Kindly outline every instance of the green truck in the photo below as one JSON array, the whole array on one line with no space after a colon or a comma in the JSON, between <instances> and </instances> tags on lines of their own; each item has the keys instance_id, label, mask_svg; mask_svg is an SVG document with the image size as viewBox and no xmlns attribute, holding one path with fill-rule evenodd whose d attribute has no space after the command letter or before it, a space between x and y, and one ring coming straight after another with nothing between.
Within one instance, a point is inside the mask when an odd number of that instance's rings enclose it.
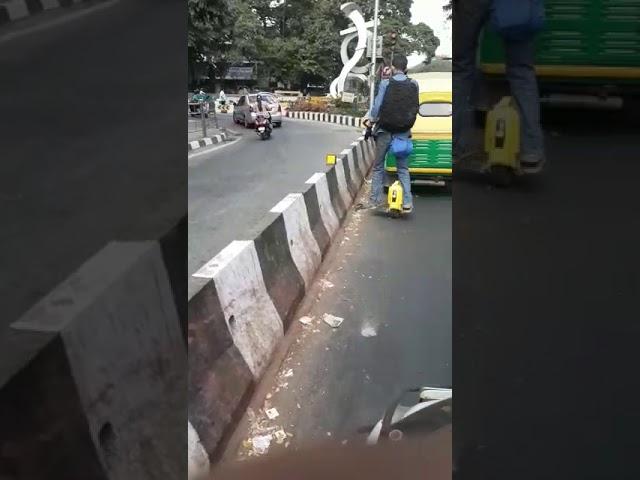
<instances>
[{"instance_id":1,"label":"green truck","mask_svg":"<svg viewBox=\"0 0 640 480\"><path fill-rule=\"evenodd\" d=\"M612 95L623 97L639 95L640 91L640 0L545 0L547 24L536 40L536 68L541 95L566 94L587 94L602 99ZM489 81L504 81L504 53L501 40L493 32L485 31L480 45L479 68ZM490 96L492 104L501 93ZM494 94L496 89L490 89Z\"/></svg>"}]
</instances>

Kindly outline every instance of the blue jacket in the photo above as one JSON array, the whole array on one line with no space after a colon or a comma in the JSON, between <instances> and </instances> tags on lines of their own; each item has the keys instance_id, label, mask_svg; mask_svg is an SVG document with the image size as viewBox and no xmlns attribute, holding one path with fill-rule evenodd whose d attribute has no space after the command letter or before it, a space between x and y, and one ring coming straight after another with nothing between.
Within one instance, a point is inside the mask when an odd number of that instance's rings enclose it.
<instances>
[{"instance_id":1,"label":"blue jacket","mask_svg":"<svg viewBox=\"0 0 640 480\"><path fill-rule=\"evenodd\" d=\"M387 87L390 83L388 79L386 79L381 81L378 88L378 92L374 100L373 106L367 114L367 118L373 122L378 121L379 112L383 102ZM397 81L405 81L408 77L404 74L398 71L392 78ZM410 134L410 131L394 134L399 137L408 138ZM376 133L384 131L382 128L376 127ZM411 81L417 85L414 79Z\"/></svg>"}]
</instances>

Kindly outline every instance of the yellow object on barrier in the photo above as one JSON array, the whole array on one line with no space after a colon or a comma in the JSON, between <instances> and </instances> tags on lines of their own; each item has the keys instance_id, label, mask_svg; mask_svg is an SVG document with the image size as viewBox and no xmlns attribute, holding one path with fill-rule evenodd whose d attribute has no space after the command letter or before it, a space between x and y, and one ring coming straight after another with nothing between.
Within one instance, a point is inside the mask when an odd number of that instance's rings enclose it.
<instances>
[{"instance_id":1,"label":"yellow object on barrier","mask_svg":"<svg viewBox=\"0 0 640 480\"><path fill-rule=\"evenodd\" d=\"M326 160L326 164L329 165L335 165L336 163L337 156L334 154L327 154L325 158Z\"/></svg>"}]
</instances>

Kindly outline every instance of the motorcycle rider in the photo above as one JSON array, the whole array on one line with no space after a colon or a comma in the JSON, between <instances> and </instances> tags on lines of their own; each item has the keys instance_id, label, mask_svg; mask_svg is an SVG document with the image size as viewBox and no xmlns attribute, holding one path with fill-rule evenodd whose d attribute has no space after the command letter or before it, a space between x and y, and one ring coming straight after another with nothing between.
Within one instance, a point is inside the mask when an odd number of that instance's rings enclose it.
<instances>
[{"instance_id":1,"label":"motorcycle rider","mask_svg":"<svg viewBox=\"0 0 640 480\"><path fill-rule=\"evenodd\" d=\"M271 116L269 111L263 106L263 100L262 95L258 94L256 98L257 102L257 117L262 116L266 120L265 125L270 135L272 131ZM258 128L257 121L256 123L256 129Z\"/></svg>"}]
</instances>

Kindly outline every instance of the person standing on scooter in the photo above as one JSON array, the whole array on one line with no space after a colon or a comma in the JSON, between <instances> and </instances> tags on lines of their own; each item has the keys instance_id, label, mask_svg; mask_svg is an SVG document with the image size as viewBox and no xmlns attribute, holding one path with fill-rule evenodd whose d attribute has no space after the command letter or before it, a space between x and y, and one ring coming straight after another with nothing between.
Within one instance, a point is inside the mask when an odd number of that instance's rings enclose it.
<instances>
[{"instance_id":1,"label":"person standing on scooter","mask_svg":"<svg viewBox=\"0 0 640 480\"><path fill-rule=\"evenodd\" d=\"M474 110L471 100L474 83L477 77L476 56L480 33L489 20L493 8L501 8L495 0L453 0L453 16L455 23L453 38L453 156L454 164L482 151L472 147L470 138L474 128ZM538 88L534 65L535 61L534 33L516 39L503 36L506 59L506 76L509 82L511 93L517 103L521 119L521 128L520 163L524 168L540 168L544 161L543 133L540 123L540 105ZM533 0L511 1L509 8L531 9Z\"/></svg>"},{"instance_id":2,"label":"person standing on scooter","mask_svg":"<svg viewBox=\"0 0 640 480\"><path fill-rule=\"evenodd\" d=\"M391 70L391 78L382 80L378 88L378 92L371 109L364 118L364 125L369 126L375 124L372 134L375 140L376 148L372 177L371 192L369 202L363 208L377 209L385 206L384 189L385 172L384 167L385 157L392 143L396 142L400 147L411 144L411 128L415 122L419 106L419 88L417 82L406 76L407 66L407 57L396 52L393 58ZM396 156L397 174L403 189L403 211L407 213L412 211L413 207L408 161L410 149L394 148Z\"/></svg>"}]
</instances>

